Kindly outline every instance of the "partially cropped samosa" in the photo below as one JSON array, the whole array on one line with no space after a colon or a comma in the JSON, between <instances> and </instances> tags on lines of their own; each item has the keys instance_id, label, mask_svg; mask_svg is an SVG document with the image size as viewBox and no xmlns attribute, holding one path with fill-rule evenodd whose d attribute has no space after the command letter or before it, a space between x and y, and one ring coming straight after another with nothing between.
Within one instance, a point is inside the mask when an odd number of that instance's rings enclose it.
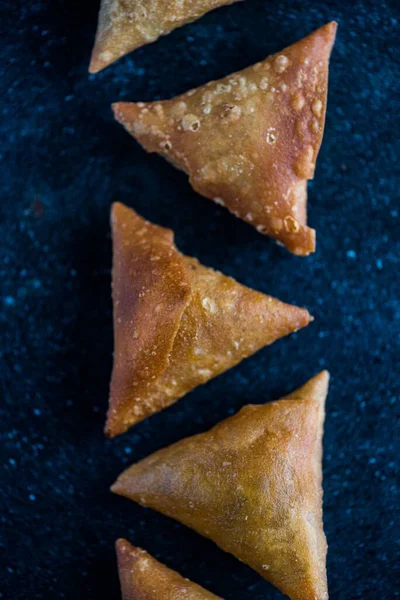
<instances>
[{"instance_id":1,"label":"partially cropped samosa","mask_svg":"<svg viewBox=\"0 0 400 600\"><path fill-rule=\"evenodd\" d=\"M148 152L157 152L188 174L193 188L201 194L228 208L232 213L283 244L292 252L299 255L307 255L315 250L315 231L307 226L307 180L312 179L323 135L327 100L329 59L336 32L336 23L329 23L282 52L240 72L186 93L172 100L148 103L115 103L113 107L116 118Z\"/></svg>"},{"instance_id":2,"label":"partially cropped samosa","mask_svg":"<svg viewBox=\"0 0 400 600\"><path fill-rule=\"evenodd\" d=\"M239 0L102 0L100 10L97 32L89 69L90 73L95 73L105 68L121 57L142 46L150 43L179 27L195 20L212 10L218 7L234 3Z\"/></svg>"},{"instance_id":3,"label":"partially cropped samosa","mask_svg":"<svg viewBox=\"0 0 400 600\"><path fill-rule=\"evenodd\" d=\"M312 320L307 310L292 306L241 285L231 278L202 265L195 259L179 253L174 244L172 231L153 225L122 204L114 204L112 212L113 258L113 289L115 350L106 433L111 437L124 432L132 425L171 404L197 386L204 383L235 365L261 348L307 325Z\"/></svg>"},{"instance_id":4,"label":"partially cropped samosa","mask_svg":"<svg viewBox=\"0 0 400 600\"><path fill-rule=\"evenodd\" d=\"M119 539L116 543L116 548L120 581L122 594L122 600L222 600L215 595L196 584L184 578L176 572L166 567L143 550L132 546L127 540Z\"/></svg>"},{"instance_id":5,"label":"partially cropped samosa","mask_svg":"<svg viewBox=\"0 0 400 600\"><path fill-rule=\"evenodd\" d=\"M205 433L188 438L157 452L126 470L112 487L112 491L178 520L214 542L254 569L293 600L324 600L328 598L326 572L326 540L323 532L322 511L322 442L325 400L327 393L329 376L327 372L322 372L296 391L281 400L265 405L249 405Z\"/></svg>"}]
</instances>

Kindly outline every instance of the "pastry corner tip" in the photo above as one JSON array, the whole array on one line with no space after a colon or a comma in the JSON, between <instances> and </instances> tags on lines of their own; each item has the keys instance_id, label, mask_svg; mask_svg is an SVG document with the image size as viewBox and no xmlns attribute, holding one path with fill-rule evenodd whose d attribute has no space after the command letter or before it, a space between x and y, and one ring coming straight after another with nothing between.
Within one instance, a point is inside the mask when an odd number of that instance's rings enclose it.
<instances>
[{"instance_id":1,"label":"pastry corner tip","mask_svg":"<svg viewBox=\"0 0 400 600\"><path fill-rule=\"evenodd\" d=\"M297 332L306 327L314 321L314 317L310 313L307 308L302 307L295 305L287 305L286 303L286 308L284 309L286 313L286 322L288 325L288 332L293 333Z\"/></svg>"},{"instance_id":2,"label":"pastry corner tip","mask_svg":"<svg viewBox=\"0 0 400 600\"><path fill-rule=\"evenodd\" d=\"M337 33L338 26L338 22L332 20L321 27L319 31L323 34L327 45L328 53L329 55L335 42Z\"/></svg>"},{"instance_id":3,"label":"pastry corner tip","mask_svg":"<svg viewBox=\"0 0 400 600\"><path fill-rule=\"evenodd\" d=\"M323 369L317 376L317 377L321 377L320 378L329 382L330 378L330 373L327 369Z\"/></svg>"},{"instance_id":4,"label":"pastry corner tip","mask_svg":"<svg viewBox=\"0 0 400 600\"><path fill-rule=\"evenodd\" d=\"M329 22L328 22L326 26L333 34L335 34L339 26L339 24L337 21L333 20Z\"/></svg>"},{"instance_id":5,"label":"pastry corner tip","mask_svg":"<svg viewBox=\"0 0 400 600\"><path fill-rule=\"evenodd\" d=\"M107 418L106 423L104 427L104 434L107 439L112 439L118 435L114 428L110 422L109 418Z\"/></svg>"},{"instance_id":6,"label":"pastry corner tip","mask_svg":"<svg viewBox=\"0 0 400 600\"><path fill-rule=\"evenodd\" d=\"M116 120L123 125L124 123L124 117L126 113L126 110L128 106L134 106L134 103L132 103L117 101L118 102L113 102L111 105L111 109Z\"/></svg>"},{"instance_id":7,"label":"pastry corner tip","mask_svg":"<svg viewBox=\"0 0 400 600\"><path fill-rule=\"evenodd\" d=\"M316 252L316 231L306 225L303 225L299 233L302 237L298 237L293 240L286 246L289 251L296 256L302 257L306 257Z\"/></svg>"},{"instance_id":8,"label":"pastry corner tip","mask_svg":"<svg viewBox=\"0 0 400 600\"><path fill-rule=\"evenodd\" d=\"M118 119L118 114L121 108L122 103L120 102L115 102L111 103L111 109L113 113L115 118Z\"/></svg>"},{"instance_id":9,"label":"pastry corner tip","mask_svg":"<svg viewBox=\"0 0 400 600\"><path fill-rule=\"evenodd\" d=\"M109 488L112 493L118 495L122 495L122 487L120 482L120 478L118 477L110 487L111 488Z\"/></svg>"},{"instance_id":10,"label":"pastry corner tip","mask_svg":"<svg viewBox=\"0 0 400 600\"><path fill-rule=\"evenodd\" d=\"M103 62L99 60L98 53L96 46L93 50L90 58L88 70L89 74L95 74L99 72L104 69L106 65L102 63Z\"/></svg>"},{"instance_id":11,"label":"pastry corner tip","mask_svg":"<svg viewBox=\"0 0 400 600\"><path fill-rule=\"evenodd\" d=\"M324 370L319 374L320 380L320 384L323 388L324 398L324 403L328 394L328 393L330 381L331 376L329 371L328 370Z\"/></svg>"},{"instance_id":12,"label":"pastry corner tip","mask_svg":"<svg viewBox=\"0 0 400 600\"><path fill-rule=\"evenodd\" d=\"M328 38L328 42L330 50L331 51L335 42L337 33L338 26L339 26L338 22L334 21L332 21L326 24L325 29Z\"/></svg>"},{"instance_id":13,"label":"pastry corner tip","mask_svg":"<svg viewBox=\"0 0 400 600\"><path fill-rule=\"evenodd\" d=\"M312 43L309 52L324 62L328 62L335 41L338 24L336 21L330 21L319 27L313 31L299 42L300 44L304 42Z\"/></svg>"},{"instance_id":14,"label":"pastry corner tip","mask_svg":"<svg viewBox=\"0 0 400 600\"><path fill-rule=\"evenodd\" d=\"M118 538L115 543L115 548L117 553L119 554L123 553L129 549L131 545L130 544L126 539L122 538Z\"/></svg>"},{"instance_id":15,"label":"pastry corner tip","mask_svg":"<svg viewBox=\"0 0 400 600\"><path fill-rule=\"evenodd\" d=\"M308 309L304 307L300 307L296 306L296 311L299 316L300 314L300 318L299 329L300 329L307 326L315 320L314 316L310 313Z\"/></svg>"},{"instance_id":16,"label":"pastry corner tip","mask_svg":"<svg viewBox=\"0 0 400 600\"><path fill-rule=\"evenodd\" d=\"M96 63L92 61L91 61L88 68L88 72L90 75L94 75L98 73L100 70L96 65Z\"/></svg>"},{"instance_id":17,"label":"pastry corner tip","mask_svg":"<svg viewBox=\"0 0 400 600\"><path fill-rule=\"evenodd\" d=\"M115 201L111 203L110 210L111 217L112 217L116 216L116 214L124 210L126 207L124 204L119 201Z\"/></svg>"},{"instance_id":18,"label":"pastry corner tip","mask_svg":"<svg viewBox=\"0 0 400 600\"><path fill-rule=\"evenodd\" d=\"M334 38L336 34L338 26L338 22L334 20L330 21L329 21L320 27L314 32L317 33L324 33L327 37L332 38Z\"/></svg>"},{"instance_id":19,"label":"pastry corner tip","mask_svg":"<svg viewBox=\"0 0 400 600\"><path fill-rule=\"evenodd\" d=\"M316 375L311 379L309 383L312 388L312 393L315 399L322 405L324 405L328 393L330 377L330 374L328 370L323 370Z\"/></svg>"}]
</instances>

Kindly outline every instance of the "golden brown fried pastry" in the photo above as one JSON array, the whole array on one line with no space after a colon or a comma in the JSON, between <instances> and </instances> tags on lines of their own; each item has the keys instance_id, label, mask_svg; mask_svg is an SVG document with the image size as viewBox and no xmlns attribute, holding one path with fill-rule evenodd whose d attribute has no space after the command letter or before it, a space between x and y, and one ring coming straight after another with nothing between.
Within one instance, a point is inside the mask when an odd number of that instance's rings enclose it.
<instances>
[{"instance_id":1,"label":"golden brown fried pastry","mask_svg":"<svg viewBox=\"0 0 400 600\"><path fill-rule=\"evenodd\" d=\"M106 433L111 437L124 432L132 425L171 404L194 388L232 367L261 348L306 325L312 320L307 310L292 306L241 285L231 278L202 265L196 259L180 254L174 244L172 231L153 225L122 204L114 204L112 211L113 259L113 290L115 350Z\"/></svg>"},{"instance_id":2,"label":"golden brown fried pastry","mask_svg":"<svg viewBox=\"0 0 400 600\"><path fill-rule=\"evenodd\" d=\"M143 550L132 546L127 540L119 539L116 543L116 547L120 580L122 593L122 600L221 600L215 595L163 565Z\"/></svg>"},{"instance_id":3,"label":"golden brown fried pastry","mask_svg":"<svg viewBox=\"0 0 400 600\"><path fill-rule=\"evenodd\" d=\"M115 117L148 152L157 152L188 174L191 184L196 191L229 209L232 213L283 244L292 252L299 255L306 255L315 250L315 231L307 227L307 180L313 178L316 161L323 135L327 99L329 59L336 32L336 23L329 23L306 38L264 61L219 81L213 82L168 101L145 103L118 103L113 105Z\"/></svg>"},{"instance_id":4,"label":"golden brown fried pastry","mask_svg":"<svg viewBox=\"0 0 400 600\"><path fill-rule=\"evenodd\" d=\"M112 487L113 491L180 521L216 543L224 550L231 553L262 575L293 600L326 600L328 596L325 564L327 547L322 524L322 471L321 467L324 408L329 376L326 370L313 378L301 388L281 400L265 405L248 405L232 417L221 422L208 432L188 438L157 452L126 470Z\"/></svg>"},{"instance_id":5,"label":"golden brown fried pastry","mask_svg":"<svg viewBox=\"0 0 400 600\"><path fill-rule=\"evenodd\" d=\"M195 20L212 10L218 7L234 3L239 0L102 0L95 43L92 54L89 72L95 73L103 69L121 57L142 46L150 43L179 27Z\"/></svg>"}]
</instances>

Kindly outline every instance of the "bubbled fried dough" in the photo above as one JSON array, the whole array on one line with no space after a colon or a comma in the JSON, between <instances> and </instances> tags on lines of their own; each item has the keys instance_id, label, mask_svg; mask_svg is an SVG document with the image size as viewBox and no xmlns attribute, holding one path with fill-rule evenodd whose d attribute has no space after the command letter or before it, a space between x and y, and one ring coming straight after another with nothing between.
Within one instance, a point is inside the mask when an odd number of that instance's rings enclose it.
<instances>
[{"instance_id":1,"label":"bubbled fried dough","mask_svg":"<svg viewBox=\"0 0 400 600\"><path fill-rule=\"evenodd\" d=\"M95 43L92 54L89 71L95 73L103 69L121 57L142 46L150 43L179 27L197 19L215 8L234 3L239 0L102 0Z\"/></svg>"},{"instance_id":2,"label":"bubbled fried dough","mask_svg":"<svg viewBox=\"0 0 400 600\"><path fill-rule=\"evenodd\" d=\"M176 572L166 567L143 550L135 547L125 540L120 538L116 544L119 574L122 594L122 600L222 600L207 590L183 577Z\"/></svg>"},{"instance_id":3,"label":"bubbled fried dough","mask_svg":"<svg viewBox=\"0 0 400 600\"><path fill-rule=\"evenodd\" d=\"M112 487L112 491L160 512L189 526L250 566L293 600L327 600L326 557L327 548L322 518L322 442L325 400L328 388L329 375L325 370L302 387L279 401L264 405L249 405L205 433L190 437L157 452L127 469Z\"/></svg>"},{"instance_id":4,"label":"bubbled fried dough","mask_svg":"<svg viewBox=\"0 0 400 600\"><path fill-rule=\"evenodd\" d=\"M105 432L111 437L124 432L131 426L152 414L170 405L193 389L234 366L261 348L307 325L312 319L307 310L292 306L244 286L219 272L201 265L197 260L181 254L174 245L172 232L152 224L124 205L116 203L112 209L114 334L115 341L114 362L110 390L110 403Z\"/></svg>"},{"instance_id":5,"label":"bubbled fried dough","mask_svg":"<svg viewBox=\"0 0 400 600\"><path fill-rule=\"evenodd\" d=\"M312 179L323 135L327 99L329 58L336 34L336 23L329 23L282 52L244 70L186 93L172 100L147 103L118 103L113 105L115 117L147 151L159 153L188 174L191 184L196 191L229 209L233 214L254 226L259 231L279 241L295 254L306 255L315 250L315 231L307 226L307 180Z\"/></svg>"}]
</instances>

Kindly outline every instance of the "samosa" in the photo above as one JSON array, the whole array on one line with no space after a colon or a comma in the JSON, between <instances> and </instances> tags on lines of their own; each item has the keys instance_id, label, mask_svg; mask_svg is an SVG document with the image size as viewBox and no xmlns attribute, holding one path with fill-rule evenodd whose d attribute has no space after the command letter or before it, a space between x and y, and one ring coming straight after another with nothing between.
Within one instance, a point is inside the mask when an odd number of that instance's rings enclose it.
<instances>
[{"instance_id":1,"label":"samosa","mask_svg":"<svg viewBox=\"0 0 400 600\"><path fill-rule=\"evenodd\" d=\"M148 44L169 33L175 29L199 18L208 12L218 7L234 3L239 0L102 0L99 15L97 32L89 69L90 73L95 73L105 68L121 57L142 46Z\"/></svg>"},{"instance_id":2,"label":"samosa","mask_svg":"<svg viewBox=\"0 0 400 600\"><path fill-rule=\"evenodd\" d=\"M155 559L145 551L135 547L122 538L116 542L116 548L120 581L122 594L122 600L222 600L215 595L196 584L184 578L176 572L168 568Z\"/></svg>"},{"instance_id":3,"label":"samosa","mask_svg":"<svg viewBox=\"0 0 400 600\"><path fill-rule=\"evenodd\" d=\"M248 405L207 432L180 441L155 453L127 469L112 486L112 491L158 511L187 525L251 567L293 600L327 600L326 556L327 548L322 519L322 443L325 401L328 387L329 375L324 371L281 400L264 405Z\"/></svg>"},{"instance_id":4,"label":"samosa","mask_svg":"<svg viewBox=\"0 0 400 600\"><path fill-rule=\"evenodd\" d=\"M323 136L327 101L329 60L336 33L336 23L332 22L277 54L239 72L166 101L130 103L120 102L113 105L115 117L148 152L157 152L188 175L193 188L202 195L229 209L233 214L252 225L259 231L275 239L295 254L303 256L315 251L315 231L307 226L307 180L312 179Z\"/></svg>"},{"instance_id":5,"label":"samosa","mask_svg":"<svg viewBox=\"0 0 400 600\"><path fill-rule=\"evenodd\" d=\"M117 203L112 209L114 334L115 342L114 359L106 433L112 438L146 417L170 405L193 389L225 371L263 347L307 325L312 319L307 310L292 306L241 285L231 278L202 265L195 259L181 254L174 245L173 232L149 223L128 207Z\"/></svg>"}]
</instances>

